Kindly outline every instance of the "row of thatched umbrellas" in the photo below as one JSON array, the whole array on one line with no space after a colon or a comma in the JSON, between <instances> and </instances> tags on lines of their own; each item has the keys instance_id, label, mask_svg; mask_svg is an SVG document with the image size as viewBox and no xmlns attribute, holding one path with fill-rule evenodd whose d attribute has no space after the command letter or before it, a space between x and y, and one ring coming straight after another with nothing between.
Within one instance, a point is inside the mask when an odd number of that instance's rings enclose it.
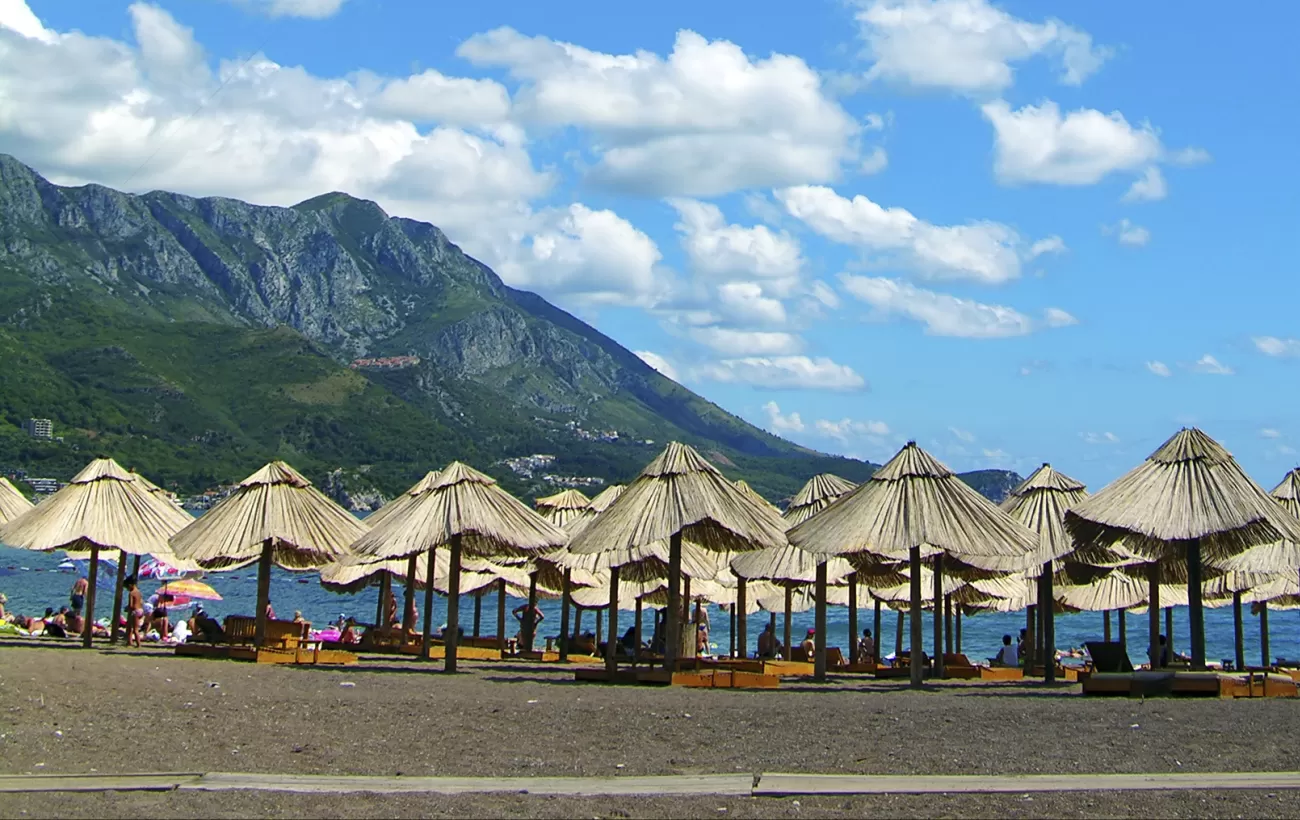
<instances>
[{"instance_id":1,"label":"row of thatched umbrellas","mask_svg":"<svg viewBox=\"0 0 1300 820\"><path fill-rule=\"evenodd\" d=\"M672 443L624 491L609 490L592 503L574 491L539 500L539 513L510 496L489 477L458 462L429 475L363 523L335 505L289 466L274 462L252 475L201 519L192 520L144 479L105 459L95 461L54 496L0 528L0 541L33 549L89 550L94 578L98 551L112 549L220 571L258 563L258 638L264 634L271 565L293 570L326 567L322 580L343 587L380 578L382 601L392 578L406 577L409 614L418 575L425 587L424 652L429 653L434 586L448 595L446 668L456 668L460 593L498 581L503 603L506 586L527 586L531 605L540 585L563 596L561 634L567 636L569 603L608 604L611 648L617 643L620 595L641 601L666 598L664 663L670 668L695 642L682 639L683 600L695 590L748 612L748 584L768 583L784 589L788 628L792 592L813 585L818 636L825 636L825 613L831 588L846 589L853 621L858 589L890 601L905 582L911 611L911 647L922 646L923 582L932 584L937 672L942 672L943 605L955 585L984 601L995 598L1038 609L1045 646L1052 646L1053 582L1087 571L1094 586L1142 567L1148 578L1152 646L1156 645L1161 582L1183 577L1191 611L1193 664L1205 663L1201 592L1203 573L1231 571L1275 584L1300 572L1300 520L1251 481L1223 448L1196 429L1183 429L1134 470L1091 498L1080 484L1043 465L999 509L912 442L857 488L832 476L816 476L792 501L785 516L742 483L733 484L690 447ZM911 652L912 683L919 685L923 674L921 652ZM825 639L819 637L815 669L825 674ZM1015 600L1029 578L1036 591ZM738 645L747 646L742 616ZM15 502L0 490L0 505Z\"/></svg>"}]
</instances>

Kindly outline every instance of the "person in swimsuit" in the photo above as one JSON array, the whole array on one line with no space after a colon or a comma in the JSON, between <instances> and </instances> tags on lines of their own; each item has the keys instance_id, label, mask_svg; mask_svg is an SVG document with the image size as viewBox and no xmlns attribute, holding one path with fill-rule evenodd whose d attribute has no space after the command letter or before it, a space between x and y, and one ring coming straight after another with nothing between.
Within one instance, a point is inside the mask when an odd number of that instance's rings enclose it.
<instances>
[{"instance_id":1,"label":"person in swimsuit","mask_svg":"<svg viewBox=\"0 0 1300 820\"><path fill-rule=\"evenodd\" d=\"M137 585L136 578L133 576L126 579L124 583L129 592L127 606L128 633L127 638L127 645L130 646L133 640L136 647L141 648L141 627L145 614L143 596Z\"/></svg>"},{"instance_id":2,"label":"person in swimsuit","mask_svg":"<svg viewBox=\"0 0 1300 820\"><path fill-rule=\"evenodd\" d=\"M79 615L84 606L85 596L88 590L88 580L85 576L76 580L73 585L70 596L71 610Z\"/></svg>"}]
</instances>

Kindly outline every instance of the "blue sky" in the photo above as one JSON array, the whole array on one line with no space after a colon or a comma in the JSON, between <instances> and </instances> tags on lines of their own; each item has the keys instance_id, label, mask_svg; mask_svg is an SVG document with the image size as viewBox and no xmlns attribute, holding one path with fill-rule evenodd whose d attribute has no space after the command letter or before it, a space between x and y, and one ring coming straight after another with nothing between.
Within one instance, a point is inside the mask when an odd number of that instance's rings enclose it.
<instances>
[{"instance_id":1,"label":"blue sky","mask_svg":"<svg viewBox=\"0 0 1300 820\"><path fill-rule=\"evenodd\" d=\"M432 221L511 282L575 312L693 389L755 423L810 447L881 461L911 438L957 469L1004 467L1026 473L1045 459L1096 489L1137 463L1183 424L1196 424L1225 444L1266 488L1297 463L1300 349L1294 235L1300 185L1292 85L1300 60L1290 41L1300 9L1272 5L1267 27L1205 3L1157 4L889 0L777 3L542 4L398 2L394 0L172 0L150 3L0 0L0 146L56 181L232 196L282 206L334 189L377 200L391 213Z\"/></svg>"}]
</instances>

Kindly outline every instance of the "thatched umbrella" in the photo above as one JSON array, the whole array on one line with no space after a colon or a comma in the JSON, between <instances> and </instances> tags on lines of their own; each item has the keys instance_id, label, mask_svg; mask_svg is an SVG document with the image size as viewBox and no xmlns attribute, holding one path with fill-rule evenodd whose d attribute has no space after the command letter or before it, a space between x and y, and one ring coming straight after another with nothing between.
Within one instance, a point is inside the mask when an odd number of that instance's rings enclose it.
<instances>
[{"instance_id":1,"label":"thatched umbrella","mask_svg":"<svg viewBox=\"0 0 1300 820\"><path fill-rule=\"evenodd\" d=\"M827 507L842 495L854 488L854 484L832 474L826 473L813 476L791 500L783 516L787 530L791 529ZM856 657L858 602L857 597L860 578L855 570L851 569L843 578L848 594L847 603L849 611L849 646L850 658ZM816 644L818 648L818 679L824 674L824 650L828 636L819 633ZM822 597L817 615L819 628L824 627L826 600ZM876 601L876 631L879 632L880 604ZM787 615L787 634L789 619Z\"/></svg>"},{"instance_id":2,"label":"thatched umbrella","mask_svg":"<svg viewBox=\"0 0 1300 820\"><path fill-rule=\"evenodd\" d=\"M620 559L657 542L668 542L668 609L665 626L665 664L673 672L681 645L680 585L682 578L683 539L707 551L723 554L780 546L786 541L781 520L771 509L753 501L689 446L673 442L631 483L615 503L589 523L572 541L568 550L577 555L612 553L615 568L628 562ZM616 618L616 607L611 607L611 622Z\"/></svg>"},{"instance_id":3,"label":"thatched umbrella","mask_svg":"<svg viewBox=\"0 0 1300 820\"><path fill-rule=\"evenodd\" d=\"M285 462L272 461L241 482L233 492L171 539L172 550L182 559L195 561L208 570L227 571L258 563L258 577L255 643L260 647L265 637L272 564L291 571L311 570L334 563L347 554L349 544L365 533L367 526L315 488L310 481Z\"/></svg>"},{"instance_id":4,"label":"thatched umbrella","mask_svg":"<svg viewBox=\"0 0 1300 820\"><path fill-rule=\"evenodd\" d=\"M390 516L353 544L350 562L359 563L405 559L446 546L450 547L445 671L456 672L459 629L460 576L463 557L490 560L498 558L526 558L564 545L569 536L499 487L494 479L460 462L453 462L440 472L428 491L415 497L409 507ZM432 586L427 586L423 652L428 658L431 641Z\"/></svg>"},{"instance_id":5,"label":"thatched umbrella","mask_svg":"<svg viewBox=\"0 0 1300 820\"><path fill-rule=\"evenodd\" d=\"M1187 567L1192 665L1198 669L1205 666L1204 624L1202 602L1202 561L1222 566L1224 561L1253 547L1280 541L1300 542L1300 520L1291 515L1249 478L1225 449L1197 428L1183 428L1154 452L1143 463L1065 514L1065 527L1078 547L1107 549L1117 544L1154 562L1172 559L1185 561Z\"/></svg>"},{"instance_id":6,"label":"thatched umbrella","mask_svg":"<svg viewBox=\"0 0 1300 820\"><path fill-rule=\"evenodd\" d=\"M1045 683L1055 682L1055 629L1053 579L1056 562L1070 554L1075 547L1064 528L1064 511L1087 497L1085 485L1054 469L1046 462L1011 492L1001 505L1003 510L1039 535L1039 549L1035 557L1035 565L1028 574L1038 576L1036 602L1029 609L1036 609L1041 626L1037 630L1044 652Z\"/></svg>"},{"instance_id":7,"label":"thatched umbrella","mask_svg":"<svg viewBox=\"0 0 1300 820\"><path fill-rule=\"evenodd\" d=\"M103 549L118 549L120 568L126 554L138 555L170 552L166 541L190 520L174 506L148 491L134 475L109 458L100 458L92 462L73 478L72 482L38 506L0 527L0 541L17 547L42 551L65 550L89 550L90 561L83 645L89 647L92 641L99 555ZM111 620L116 621L117 610Z\"/></svg>"},{"instance_id":8,"label":"thatched umbrella","mask_svg":"<svg viewBox=\"0 0 1300 820\"><path fill-rule=\"evenodd\" d=\"M1040 545L1038 535L1016 521L959 479L953 472L910 441L890 461L875 472L871 478L789 532L791 544L824 555L872 554L887 561L909 560L912 611L911 682L915 688L922 684L921 645L921 562L926 557L934 558L936 607L942 599L941 580L945 572L957 570L975 575L1022 571L1032 565ZM942 618L935 617L936 671L942 673Z\"/></svg>"},{"instance_id":9,"label":"thatched umbrella","mask_svg":"<svg viewBox=\"0 0 1300 820\"><path fill-rule=\"evenodd\" d=\"M626 489L626 485L609 485L601 492L591 499L589 506L594 512L599 513L603 512L613 505Z\"/></svg>"},{"instance_id":10,"label":"thatched umbrella","mask_svg":"<svg viewBox=\"0 0 1300 820\"><path fill-rule=\"evenodd\" d=\"M546 579L552 587L557 583L561 591L561 611L559 653L561 662L568 660L568 644L572 586L572 569L547 560L540 555L537 561L538 566L532 577L526 618L523 624L523 632L527 646L531 650L535 637L536 588L543 572L552 577ZM597 513L591 509L591 499L576 489L567 489L558 493L535 500L535 508L546 520L569 533L570 537Z\"/></svg>"},{"instance_id":11,"label":"thatched umbrella","mask_svg":"<svg viewBox=\"0 0 1300 820\"><path fill-rule=\"evenodd\" d=\"M9 482L7 478L0 476L0 526L16 518L20 515L34 508L33 504Z\"/></svg>"}]
</instances>

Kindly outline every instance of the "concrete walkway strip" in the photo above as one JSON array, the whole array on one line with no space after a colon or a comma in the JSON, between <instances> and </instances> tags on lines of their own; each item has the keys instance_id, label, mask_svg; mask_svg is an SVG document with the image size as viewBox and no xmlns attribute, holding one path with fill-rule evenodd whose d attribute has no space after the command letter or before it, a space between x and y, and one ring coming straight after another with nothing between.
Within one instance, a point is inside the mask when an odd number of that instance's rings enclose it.
<instances>
[{"instance_id":1,"label":"concrete walkway strip","mask_svg":"<svg viewBox=\"0 0 1300 820\"><path fill-rule=\"evenodd\" d=\"M753 796L819 796L894 794L922 794L1025 793L1091 791L1203 790L1247 790L1300 789L1300 772L1271 772L1265 773L1086 774L986 776L982 775L928 776L782 774L763 774L752 792Z\"/></svg>"},{"instance_id":2,"label":"concrete walkway strip","mask_svg":"<svg viewBox=\"0 0 1300 820\"><path fill-rule=\"evenodd\" d=\"M99 774L69 775L49 774L27 775L0 775L0 793L35 792L86 792L109 791L172 791L187 783L196 782L203 776L199 773L158 773L154 774Z\"/></svg>"},{"instance_id":3,"label":"concrete walkway strip","mask_svg":"<svg viewBox=\"0 0 1300 820\"><path fill-rule=\"evenodd\" d=\"M725 775L592 778L568 777L394 777L370 776L279 775L227 773L211 773L179 786L182 791L260 790L306 793L347 793L352 792L458 794L483 793L517 793L558 796L751 795L754 779L751 775Z\"/></svg>"}]
</instances>

